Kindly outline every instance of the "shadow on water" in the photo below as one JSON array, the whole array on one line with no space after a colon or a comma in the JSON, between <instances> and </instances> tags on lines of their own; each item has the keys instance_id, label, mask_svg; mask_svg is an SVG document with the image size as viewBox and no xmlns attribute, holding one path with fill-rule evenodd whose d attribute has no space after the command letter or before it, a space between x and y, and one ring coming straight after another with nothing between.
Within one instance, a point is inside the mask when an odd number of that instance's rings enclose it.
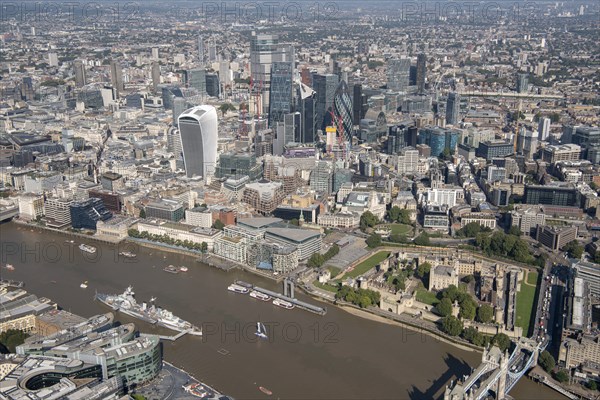
<instances>
[{"instance_id":1,"label":"shadow on water","mask_svg":"<svg viewBox=\"0 0 600 400\"><path fill-rule=\"evenodd\" d=\"M432 382L429 388L423 391L413 385L409 392L409 398L412 400L434 399L438 392L442 391L442 396L446 386L452 380L457 380L458 378L471 372L471 368L468 363L448 353L447 352L444 358L447 368L445 372Z\"/></svg>"}]
</instances>

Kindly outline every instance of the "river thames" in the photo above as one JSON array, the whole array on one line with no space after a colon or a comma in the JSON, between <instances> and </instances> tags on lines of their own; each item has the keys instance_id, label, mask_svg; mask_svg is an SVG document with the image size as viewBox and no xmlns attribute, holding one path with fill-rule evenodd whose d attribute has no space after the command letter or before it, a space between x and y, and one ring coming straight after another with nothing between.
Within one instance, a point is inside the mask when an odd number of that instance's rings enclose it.
<instances>
[{"instance_id":1,"label":"river thames","mask_svg":"<svg viewBox=\"0 0 600 400\"><path fill-rule=\"evenodd\" d=\"M327 315L320 316L301 310L286 310L248 296L229 292L226 287L237 278L281 293L281 285L242 271L225 272L199 263L192 257L140 247L116 247L91 241L87 242L98 248L96 256L81 252L77 247L83 240L51 232L39 231L13 223L0 224L0 239L2 247L2 264L9 263L15 267L14 271L2 270L2 278L24 281L26 291L56 301L62 308L85 317L110 311L107 307L94 300L94 293L121 293L129 285L133 285L138 301L146 301L156 296L156 303L184 319L203 327L204 337L185 336L175 342L164 342L164 356L166 360L184 369L202 381L237 399L432 399L441 397L446 384L470 372L480 361L480 352L462 350L412 330L355 316L334 306L319 302L301 293L297 293L297 298L327 307ZM559 394L524 378L510 394L517 399L563 399ZM141 331L147 333L173 334L117 313L115 318L122 322L134 322ZM269 340L257 340L254 334L257 321L263 322L269 330ZM176 274L166 273L163 268L170 264L189 267L189 271ZM119 258L118 253L125 250L137 253L136 259ZM268 397L259 390L261 385L274 393ZM87 281L88 289L81 289L80 284Z\"/></svg>"}]
</instances>

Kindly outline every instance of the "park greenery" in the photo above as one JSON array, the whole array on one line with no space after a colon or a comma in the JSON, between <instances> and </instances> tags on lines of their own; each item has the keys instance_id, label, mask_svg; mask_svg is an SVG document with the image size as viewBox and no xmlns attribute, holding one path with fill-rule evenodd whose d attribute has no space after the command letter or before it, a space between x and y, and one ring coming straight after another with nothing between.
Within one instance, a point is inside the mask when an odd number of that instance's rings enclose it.
<instances>
[{"instance_id":1,"label":"park greenery","mask_svg":"<svg viewBox=\"0 0 600 400\"><path fill-rule=\"evenodd\" d=\"M477 310L477 320L482 323L488 323L492 321L493 317L493 309L490 305L486 304L482 304Z\"/></svg>"},{"instance_id":2,"label":"park greenery","mask_svg":"<svg viewBox=\"0 0 600 400\"><path fill-rule=\"evenodd\" d=\"M366 240L366 244L367 244L369 248L375 248L381 245L382 243L382 238L379 234L375 233L371 234Z\"/></svg>"},{"instance_id":3,"label":"park greenery","mask_svg":"<svg viewBox=\"0 0 600 400\"><path fill-rule=\"evenodd\" d=\"M438 296L442 302L445 299L451 303L449 304L454 304L454 302L457 302L459 306L459 317L462 319L474 320L477 310L477 303L470 294L465 291L458 288L454 285L450 285L449 287L439 293Z\"/></svg>"},{"instance_id":4,"label":"park greenery","mask_svg":"<svg viewBox=\"0 0 600 400\"><path fill-rule=\"evenodd\" d=\"M29 335L19 330L12 329L8 329L0 334L0 344L2 348L2 352L7 351L5 352L15 353L17 346L23 344L25 340Z\"/></svg>"},{"instance_id":5,"label":"park greenery","mask_svg":"<svg viewBox=\"0 0 600 400\"><path fill-rule=\"evenodd\" d=\"M538 362L538 363L545 371L549 373L550 372L555 368L556 364L554 357L546 350L545 350L539 355Z\"/></svg>"},{"instance_id":6,"label":"park greenery","mask_svg":"<svg viewBox=\"0 0 600 400\"><path fill-rule=\"evenodd\" d=\"M394 287L396 291L404 291L406 288L406 280L414 275L414 271L413 266L409 264L404 269L397 267L390 267L384 274L387 284Z\"/></svg>"},{"instance_id":7,"label":"park greenery","mask_svg":"<svg viewBox=\"0 0 600 400\"><path fill-rule=\"evenodd\" d=\"M570 258L580 259L583 254L584 248L575 240L568 243L564 246L563 250L568 253Z\"/></svg>"},{"instance_id":8,"label":"park greenery","mask_svg":"<svg viewBox=\"0 0 600 400\"><path fill-rule=\"evenodd\" d=\"M565 383L569 381L569 374L566 370L562 369L552 374L554 378L555 379L561 383Z\"/></svg>"},{"instance_id":9,"label":"park greenery","mask_svg":"<svg viewBox=\"0 0 600 400\"><path fill-rule=\"evenodd\" d=\"M206 242L199 243L195 243L189 240L176 240L172 238L165 234L161 235L148 233L149 232L141 232L136 229L129 229L128 232L129 237L148 240L150 241L163 243L169 245L176 246L205 253L208 251L208 246Z\"/></svg>"},{"instance_id":10,"label":"park greenery","mask_svg":"<svg viewBox=\"0 0 600 400\"><path fill-rule=\"evenodd\" d=\"M308 259L307 265L312 268L319 268L325 264L329 260L339 253L339 247L337 244L333 244L329 250L325 254L315 253Z\"/></svg>"},{"instance_id":11,"label":"park greenery","mask_svg":"<svg viewBox=\"0 0 600 400\"><path fill-rule=\"evenodd\" d=\"M219 230L223 230L223 229L225 226L223 222L219 219L216 219L212 226L212 228Z\"/></svg>"},{"instance_id":12,"label":"park greenery","mask_svg":"<svg viewBox=\"0 0 600 400\"><path fill-rule=\"evenodd\" d=\"M388 219L392 222L396 222L407 225L411 224L410 215L410 211L406 209L401 209L397 206L393 206L387 213L387 215Z\"/></svg>"},{"instance_id":13,"label":"park greenery","mask_svg":"<svg viewBox=\"0 0 600 400\"><path fill-rule=\"evenodd\" d=\"M419 236L416 237L413 241L414 244L420 246L430 246L431 244L429 236L426 232L422 232Z\"/></svg>"},{"instance_id":14,"label":"park greenery","mask_svg":"<svg viewBox=\"0 0 600 400\"><path fill-rule=\"evenodd\" d=\"M359 289L343 285L338 291L335 296L336 299L340 300L340 299L351 303L357 305L362 308L365 308L372 305L377 305L380 300L380 293L372 290L366 289Z\"/></svg>"},{"instance_id":15,"label":"park greenery","mask_svg":"<svg viewBox=\"0 0 600 400\"><path fill-rule=\"evenodd\" d=\"M475 238L478 234L483 233L491 232L491 229L483 226L476 222L471 222L466 225L462 228L457 231L456 234L459 237Z\"/></svg>"},{"instance_id":16,"label":"park greenery","mask_svg":"<svg viewBox=\"0 0 600 400\"><path fill-rule=\"evenodd\" d=\"M483 233L477 234L475 241L477 247L481 249L487 256L499 256L509 258L518 262L542 266L544 265L545 261L544 257L534 257L530 251L527 242L518 236L511 234L507 234L496 230L493 234Z\"/></svg>"},{"instance_id":17,"label":"park greenery","mask_svg":"<svg viewBox=\"0 0 600 400\"><path fill-rule=\"evenodd\" d=\"M379 223L379 219L373 214L369 211L366 211L361 215L360 220L360 227L361 231L365 232L367 228L371 228L378 224Z\"/></svg>"}]
</instances>

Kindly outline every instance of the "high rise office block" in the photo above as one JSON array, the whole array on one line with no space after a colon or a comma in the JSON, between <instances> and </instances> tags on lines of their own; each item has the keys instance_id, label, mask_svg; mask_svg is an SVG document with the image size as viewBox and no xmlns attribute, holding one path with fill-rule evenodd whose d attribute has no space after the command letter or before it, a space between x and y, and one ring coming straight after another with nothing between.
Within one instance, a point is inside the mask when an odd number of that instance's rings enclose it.
<instances>
[{"instance_id":1,"label":"high rise office block","mask_svg":"<svg viewBox=\"0 0 600 400\"><path fill-rule=\"evenodd\" d=\"M218 122L216 109L212 106L206 105L202 105L187 110L180 115L178 120L184 163L187 177L200 176L206 179L206 177L213 174L216 166L218 131Z\"/></svg>"}]
</instances>

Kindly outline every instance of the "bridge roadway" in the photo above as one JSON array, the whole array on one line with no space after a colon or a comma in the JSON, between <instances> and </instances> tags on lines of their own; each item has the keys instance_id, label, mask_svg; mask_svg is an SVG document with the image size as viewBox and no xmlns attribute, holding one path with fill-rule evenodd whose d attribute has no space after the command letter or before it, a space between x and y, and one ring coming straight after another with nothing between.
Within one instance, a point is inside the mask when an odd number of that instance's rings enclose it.
<instances>
[{"instance_id":1,"label":"bridge roadway","mask_svg":"<svg viewBox=\"0 0 600 400\"><path fill-rule=\"evenodd\" d=\"M18 207L9 208L5 208L4 207L0 208L0 222L4 221L9 220L18 215L19 211Z\"/></svg>"},{"instance_id":2,"label":"bridge roadway","mask_svg":"<svg viewBox=\"0 0 600 400\"><path fill-rule=\"evenodd\" d=\"M276 292L259 287L243 281L238 281L234 282L239 285L247 288L267 295L273 298L278 298L293 304L298 308L315 313L321 315L325 315L327 311L326 308L321 307L310 304L299 300L295 298L289 297Z\"/></svg>"},{"instance_id":3,"label":"bridge roadway","mask_svg":"<svg viewBox=\"0 0 600 400\"><path fill-rule=\"evenodd\" d=\"M462 383L457 383L456 386L446 393L445 399L452 400L478 400L485 399L490 391L498 392L502 392L498 398L501 399L513 388L522 376L533 366L537 359L537 353L546 345L541 345L528 339L521 339L516 345L514 350L507 359L507 354L503 354L497 347L493 347L483 353L482 362Z\"/></svg>"}]
</instances>

